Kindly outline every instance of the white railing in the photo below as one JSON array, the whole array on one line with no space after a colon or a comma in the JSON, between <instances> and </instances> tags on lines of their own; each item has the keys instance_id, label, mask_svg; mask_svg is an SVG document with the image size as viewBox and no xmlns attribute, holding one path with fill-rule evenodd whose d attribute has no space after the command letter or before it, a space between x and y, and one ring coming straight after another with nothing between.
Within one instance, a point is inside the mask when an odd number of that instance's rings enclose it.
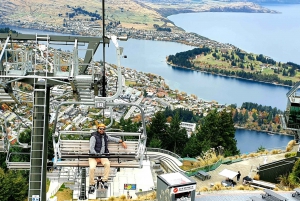
<instances>
[{"instance_id":1,"label":"white railing","mask_svg":"<svg viewBox=\"0 0 300 201\"><path fill-rule=\"evenodd\" d=\"M158 148L153 148L147 147L146 150L145 154L147 154L148 151L163 153L167 154L172 156L180 161L182 161L182 158L178 155L170 151Z\"/></svg>"}]
</instances>

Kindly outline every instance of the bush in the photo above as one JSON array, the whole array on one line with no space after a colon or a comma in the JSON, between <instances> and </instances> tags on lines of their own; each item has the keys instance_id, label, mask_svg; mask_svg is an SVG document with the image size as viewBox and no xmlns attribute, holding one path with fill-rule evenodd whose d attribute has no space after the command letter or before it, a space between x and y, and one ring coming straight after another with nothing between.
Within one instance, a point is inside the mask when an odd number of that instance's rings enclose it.
<instances>
[{"instance_id":1,"label":"bush","mask_svg":"<svg viewBox=\"0 0 300 201\"><path fill-rule=\"evenodd\" d=\"M242 159L247 158L247 155L244 154L242 155L241 156Z\"/></svg>"},{"instance_id":2,"label":"bush","mask_svg":"<svg viewBox=\"0 0 300 201\"><path fill-rule=\"evenodd\" d=\"M300 183L300 159L298 159L295 163L293 168L292 171L289 176L289 180L292 185L299 185Z\"/></svg>"},{"instance_id":3,"label":"bush","mask_svg":"<svg viewBox=\"0 0 300 201\"><path fill-rule=\"evenodd\" d=\"M272 149L271 154L277 154L281 153L281 150L275 150L277 149L273 150Z\"/></svg>"},{"instance_id":4,"label":"bush","mask_svg":"<svg viewBox=\"0 0 300 201\"><path fill-rule=\"evenodd\" d=\"M288 152L292 151L293 147L295 146L296 142L295 140L291 140L288 144L286 148L287 153Z\"/></svg>"},{"instance_id":5,"label":"bush","mask_svg":"<svg viewBox=\"0 0 300 201\"><path fill-rule=\"evenodd\" d=\"M205 192L210 190L206 187L201 187L200 190L200 192Z\"/></svg>"},{"instance_id":6,"label":"bush","mask_svg":"<svg viewBox=\"0 0 300 201\"><path fill-rule=\"evenodd\" d=\"M295 146L296 145L296 141L295 140L291 140L290 142L289 140L288 146Z\"/></svg>"},{"instance_id":7,"label":"bush","mask_svg":"<svg viewBox=\"0 0 300 201\"><path fill-rule=\"evenodd\" d=\"M280 175L277 179L280 183L280 184L284 186L288 186L289 184L288 175L284 174L285 175Z\"/></svg>"},{"instance_id":8,"label":"bush","mask_svg":"<svg viewBox=\"0 0 300 201\"><path fill-rule=\"evenodd\" d=\"M285 158L295 157L297 154L297 152L291 152L287 153L283 156L285 156Z\"/></svg>"},{"instance_id":9,"label":"bush","mask_svg":"<svg viewBox=\"0 0 300 201\"><path fill-rule=\"evenodd\" d=\"M254 175L253 179L255 180L259 180L260 178L259 174L255 174L257 175Z\"/></svg>"},{"instance_id":10,"label":"bush","mask_svg":"<svg viewBox=\"0 0 300 201\"><path fill-rule=\"evenodd\" d=\"M223 187L221 183L219 182L217 182L217 184L216 182L212 188L212 190L217 191L222 190L222 186Z\"/></svg>"}]
</instances>

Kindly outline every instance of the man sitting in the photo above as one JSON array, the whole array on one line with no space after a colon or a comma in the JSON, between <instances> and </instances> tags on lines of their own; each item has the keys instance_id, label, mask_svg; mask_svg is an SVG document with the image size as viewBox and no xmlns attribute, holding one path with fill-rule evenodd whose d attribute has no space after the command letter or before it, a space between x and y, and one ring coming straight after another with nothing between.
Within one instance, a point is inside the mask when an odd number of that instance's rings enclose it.
<instances>
[{"instance_id":1,"label":"man sitting","mask_svg":"<svg viewBox=\"0 0 300 201\"><path fill-rule=\"evenodd\" d=\"M97 131L92 133L90 139L90 154L104 154L109 153L108 146L108 141L111 141L117 143L122 143L123 148L127 148L126 144L123 140L118 138L112 137L106 134L105 131L106 126L103 124L99 124L97 128ZM103 187L108 190L108 183L107 183L110 170L110 163L108 159L109 158L89 158L89 194L91 194L95 192L95 188L94 173L97 163L101 163L104 167L104 173L102 181Z\"/></svg>"}]
</instances>

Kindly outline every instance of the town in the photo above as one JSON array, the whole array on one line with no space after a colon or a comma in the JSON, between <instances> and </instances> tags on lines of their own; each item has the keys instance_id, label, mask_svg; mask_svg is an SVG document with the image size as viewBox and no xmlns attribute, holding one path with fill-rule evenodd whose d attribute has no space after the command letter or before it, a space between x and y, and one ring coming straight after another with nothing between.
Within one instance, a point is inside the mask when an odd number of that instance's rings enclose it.
<instances>
[{"instance_id":1,"label":"town","mask_svg":"<svg viewBox=\"0 0 300 201\"><path fill-rule=\"evenodd\" d=\"M189 95L183 92L169 88L164 79L160 76L149 73L138 72L132 69L122 67L122 75L123 85L122 94L114 102L120 102L135 103L143 108L146 121L150 122L155 113L168 107L172 109L183 108L193 112L196 115L206 116L210 110L215 109L222 110L226 107L214 101L203 100L192 94ZM60 130L70 130L95 129L95 125L91 126L95 116L100 115L100 110L94 108L89 105L82 105L76 106L73 104L68 106L63 106L60 111L57 120L57 125ZM3 125L6 121L10 143L17 142L18 134L24 130L27 126L31 126L32 110L30 104L18 106L12 106L17 108L12 113L10 107L3 103L0 115ZM55 111L58 105L64 101L72 101L73 97L68 95L72 86L62 85L51 88L50 124L53 124L55 120ZM125 120L130 118L132 119L136 118L140 115L140 111L134 107L128 109L121 105L119 108L112 111L106 108L103 112L106 119L111 117L119 123L122 116ZM106 75L109 79L107 85L107 95L111 96L116 93L117 72L117 66L110 64L106 64ZM196 128L196 123L181 122L181 126L185 128L189 138ZM31 90L31 86L19 83L18 87L20 91L27 92ZM22 51L26 48L32 48L32 43L28 42L18 46L16 50ZM47 57L43 54L38 54L38 58L39 63L46 63ZM96 62L95 71L101 72L100 62ZM40 43L38 49L45 52L46 46ZM54 55L55 49L49 48L49 55ZM54 59L49 56L50 67ZM64 60L67 60L68 54L61 54L65 56ZM1 43L0 48L2 48Z\"/></svg>"}]
</instances>

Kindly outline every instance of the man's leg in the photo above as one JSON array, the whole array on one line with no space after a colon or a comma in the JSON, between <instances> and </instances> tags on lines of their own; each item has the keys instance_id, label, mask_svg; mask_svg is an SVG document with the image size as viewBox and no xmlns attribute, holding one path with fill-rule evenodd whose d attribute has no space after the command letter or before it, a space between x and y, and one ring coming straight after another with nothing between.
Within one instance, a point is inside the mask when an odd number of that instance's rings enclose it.
<instances>
[{"instance_id":1,"label":"man's leg","mask_svg":"<svg viewBox=\"0 0 300 201\"><path fill-rule=\"evenodd\" d=\"M102 165L104 166L104 173L102 181L104 181L102 182L108 181L109 174L110 170L110 160L109 162L108 158L101 158L100 160Z\"/></svg>"},{"instance_id":2,"label":"man's leg","mask_svg":"<svg viewBox=\"0 0 300 201\"><path fill-rule=\"evenodd\" d=\"M103 180L102 178L104 188L108 189L106 188L108 188L108 184L107 183L110 170L110 160L109 162L108 158L101 158L100 161L101 159L101 163L104 167L104 171Z\"/></svg>"},{"instance_id":3,"label":"man's leg","mask_svg":"<svg viewBox=\"0 0 300 201\"><path fill-rule=\"evenodd\" d=\"M98 159L93 158L89 158L89 194L91 194L95 192L95 184L94 177L95 167L96 169Z\"/></svg>"},{"instance_id":4,"label":"man's leg","mask_svg":"<svg viewBox=\"0 0 300 201\"><path fill-rule=\"evenodd\" d=\"M94 178L94 174L96 166L97 166L97 162L95 158L89 158L89 183L90 185L94 185L95 183Z\"/></svg>"}]
</instances>

